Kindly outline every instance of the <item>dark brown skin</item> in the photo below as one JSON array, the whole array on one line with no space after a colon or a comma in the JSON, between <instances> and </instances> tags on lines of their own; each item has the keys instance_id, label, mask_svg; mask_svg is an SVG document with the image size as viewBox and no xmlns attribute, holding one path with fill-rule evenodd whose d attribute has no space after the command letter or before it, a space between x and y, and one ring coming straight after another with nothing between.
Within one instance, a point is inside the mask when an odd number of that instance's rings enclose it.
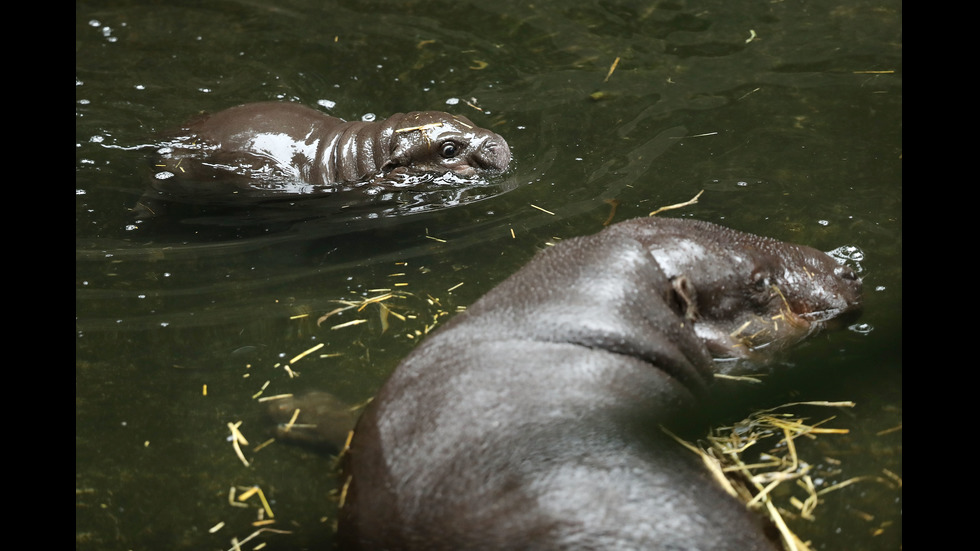
<instances>
[{"instance_id":1,"label":"dark brown skin","mask_svg":"<svg viewBox=\"0 0 980 551\"><path fill-rule=\"evenodd\" d=\"M713 356L754 358L761 349L767 355L798 342L844 314L851 313L860 301L861 285L855 273L826 254L808 247L786 244L770 238L747 234L709 223L693 220L660 219L655 223L637 219L612 226L608 231L629 236L647 247L676 288L687 281L698 295L690 298L692 309L685 314L694 321L696 333L707 345Z\"/></svg>"},{"instance_id":2,"label":"dark brown skin","mask_svg":"<svg viewBox=\"0 0 980 551\"><path fill-rule=\"evenodd\" d=\"M486 171L497 172L507 169L511 156L507 142L496 133L478 127L466 117L435 111L399 113L379 122L347 122L295 103L265 102L240 105L193 121L184 126L182 133L164 159L165 170L183 179L201 180L237 178L240 185L267 186L311 186L318 189L343 189L346 185L396 178L400 175L419 173L452 173L467 177Z\"/></svg>"},{"instance_id":3,"label":"dark brown skin","mask_svg":"<svg viewBox=\"0 0 980 551\"><path fill-rule=\"evenodd\" d=\"M358 421L346 460L345 485L338 536L344 549L644 549L777 550L777 545L756 516L721 490L695 456L664 435L657 426L682 427L696 415L717 371L710 349L744 355L745 343L719 338L754 317L787 316L807 321L770 332L767 343L794 342L819 328L828 319L860 308L861 280L820 251L746 234L698 221L645 218L620 223L592 236L568 239L545 251L419 345L396 369Z\"/></svg>"}]
</instances>

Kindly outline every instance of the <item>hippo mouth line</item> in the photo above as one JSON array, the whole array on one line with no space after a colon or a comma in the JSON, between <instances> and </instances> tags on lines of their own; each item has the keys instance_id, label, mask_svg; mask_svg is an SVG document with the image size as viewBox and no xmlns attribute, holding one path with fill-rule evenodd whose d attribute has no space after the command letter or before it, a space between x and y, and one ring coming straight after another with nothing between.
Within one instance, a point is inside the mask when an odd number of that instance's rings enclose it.
<instances>
[{"instance_id":1,"label":"hippo mouth line","mask_svg":"<svg viewBox=\"0 0 980 551\"><path fill-rule=\"evenodd\" d=\"M833 308L824 310L805 313L797 315L797 318L810 324L828 322L846 313L846 310L842 308Z\"/></svg>"},{"instance_id":2,"label":"hippo mouth line","mask_svg":"<svg viewBox=\"0 0 980 551\"><path fill-rule=\"evenodd\" d=\"M468 165L461 165L453 167L437 166L433 167L425 166L402 166L396 167L389 172L395 171L410 175L430 175L451 174L466 178L475 178L484 175L500 174L504 170L499 163L492 161L486 161L482 159L471 159L478 166Z\"/></svg>"},{"instance_id":3,"label":"hippo mouth line","mask_svg":"<svg viewBox=\"0 0 980 551\"><path fill-rule=\"evenodd\" d=\"M727 334L727 339L722 338L720 342L709 340L708 344L715 357L739 357L751 352L774 345L781 346L801 340L825 327L825 320L832 319L834 314L829 310L808 311L805 305L791 305L776 285L771 285L782 302L777 314L765 315L754 313L740 319L731 320L730 330Z\"/></svg>"},{"instance_id":4,"label":"hippo mouth line","mask_svg":"<svg viewBox=\"0 0 980 551\"><path fill-rule=\"evenodd\" d=\"M784 348L802 340L817 332L842 326L860 314L859 310L844 308L832 308L810 311L796 311L787 304L777 314L765 316L754 314L740 323L737 321L733 324L734 328L728 335L728 343L708 342L709 346L716 358L729 356L736 357L772 346Z\"/></svg>"},{"instance_id":5,"label":"hippo mouth line","mask_svg":"<svg viewBox=\"0 0 980 551\"><path fill-rule=\"evenodd\" d=\"M833 306L816 309L811 308L811 305L805 303L796 305L792 307L786 302L786 307L780 310L780 314L791 320L795 323L803 325L818 325L825 326L829 323L839 323L843 320L860 315L861 309L851 304L838 307Z\"/></svg>"},{"instance_id":6,"label":"hippo mouth line","mask_svg":"<svg viewBox=\"0 0 980 551\"><path fill-rule=\"evenodd\" d=\"M771 285L771 289L777 294L783 305L779 310L779 315L773 316L773 320L782 319L794 326L806 328L814 324L823 325L831 321L838 321L842 317L859 313L859 309L850 304L840 307L824 307L815 309L811 303L804 301L795 301L791 303L776 285ZM841 298L840 302L848 303Z\"/></svg>"},{"instance_id":7,"label":"hippo mouth line","mask_svg":"<svg viewBox=\"0 0 980 551\"><path fill-rule=\"evenodd\" d=\"M470 177L476 176L478 171L475 167L469 166L461 166L452 170L453 173L461 176Z\"/></svg>"}]
</instances>

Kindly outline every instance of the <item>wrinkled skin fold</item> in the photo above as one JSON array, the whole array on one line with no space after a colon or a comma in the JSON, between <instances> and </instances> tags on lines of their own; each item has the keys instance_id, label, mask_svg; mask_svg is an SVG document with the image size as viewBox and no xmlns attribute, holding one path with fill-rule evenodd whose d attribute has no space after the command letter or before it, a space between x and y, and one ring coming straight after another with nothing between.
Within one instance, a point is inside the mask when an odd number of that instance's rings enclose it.
<instances>
[{"instance_id":1,"label":"wrinkled skin fold","mask_svg":"<svg viewBox=\"0 0 980 551\"><path fill-rule=\"evenodd\" d=\"M592 236L564 240L541 254L435 333L429 336L399 365L358 421L346 458L344 500L341 507L338 536L344 549L650 549L771 550L780 548L761 520L713 483L699 460L657 428L682 426L696 414L717 370L711 354L747 356L759 345L779 347L813 333L832 318L860 310L861 283L854 273L822 252L696 221L647 218L620 223ZM737 331L744 323L775 318L792 320L750 343Z\"/></svg>"},{"instance_id":2,"label":"wrinkled skin fold","mask_svg":"<svg viewBox=\"0 0 980 551\"><path fill-rule=\"evenodd\" d=\"M157 179L178 178L191 181L229 180L243 187L294 187L311 186L319 191L345 188L352 184L396 178L400 175L423 173L451 173L463 176L473 176L479 173L505 171L512 156L506 141L496 133L481 128L465 117L436 111L397 113L379 122L349 122L298 104L285 102L261 102L241 105L209 115L202 115L184 125L163 155Z\"/></svg>"}]
</instances>

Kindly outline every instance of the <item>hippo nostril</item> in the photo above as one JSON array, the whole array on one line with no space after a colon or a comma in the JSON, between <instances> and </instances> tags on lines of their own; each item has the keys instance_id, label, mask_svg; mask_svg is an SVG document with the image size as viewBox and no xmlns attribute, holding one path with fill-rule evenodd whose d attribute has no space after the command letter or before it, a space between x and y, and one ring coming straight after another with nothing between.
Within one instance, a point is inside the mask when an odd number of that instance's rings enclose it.
<instances>
[{"instance_id":1,"label":"hippo nostril","mask_svg":"<svg viewBox=\"0 0 980 551\"><path fill-rule=\"evenodd\" d=\"M848 266L838 266L834 271L836 276L846 280L856 281L858 278L857 274Z\"/></svg>"},{"instance_id":2,"label":"hippo nostril","mask_svg":"<svg viewBox=\"0 0 980 551\"><path fill-rule=\"evenodd\" d=\"M479 154L474 157L474 161L482 170L495 170L502 171L506 169L510 161L510 152L508 146L504 143L496 141L488 140L480 148Z\"/></svg>"}]
</instances>

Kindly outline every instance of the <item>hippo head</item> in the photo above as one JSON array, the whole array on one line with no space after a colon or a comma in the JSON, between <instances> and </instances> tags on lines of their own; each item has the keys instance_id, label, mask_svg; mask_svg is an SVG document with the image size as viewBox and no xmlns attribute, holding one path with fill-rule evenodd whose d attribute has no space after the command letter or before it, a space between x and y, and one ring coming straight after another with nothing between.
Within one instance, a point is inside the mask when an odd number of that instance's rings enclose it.
<instances>
[{"instance_id":1,"label":"hippo head","mask_svg":"<svg viewBox=\"0 0 980 551\"><path fill-rule=\"evenodd\" d=\"M501 172L507 168L511 159L511 152L504 138L493 132L479 127L465 117L436 111L424 111L392 116L384 122L391 133L391 155L387 169L398 169L412 173L430 172L435 173L451 172L462 177L471 177L482 171Z\"/></svg>"},{"instance_id":2,"label":"hippo head","mask_svg":"<svg viewBox=\"0 0 980 551\"><path fill-rule=\"evenodd\" d=\"M759 238L758 246L730 256L734 269L728 275L710 271L689 276L700 282L693 284L697 292L695 329L716 356L759 358L762 352L773 352L787 347L824 328L850 318L860 311L862 282L851 268L841 264L825 253L808 247ZM730 281L738 282L737 286L727 286Z\"/></svg>"},{"instance_id":3,"label":"hippo head","mask_svg":"<svg viewBox=\"0 0 980 551\"><path fill-rule=\"evenodd\" d=\"M645 243L664 272L671 279L680 308L714 356L762 359L762 352L783 349L832 324L850 318L860 311L862 283L854 271L823 252L812 248L740 232L705 222L662 219L655 224L649 222L640 226L636 236Z\"/></svg>"}]
</instances>

